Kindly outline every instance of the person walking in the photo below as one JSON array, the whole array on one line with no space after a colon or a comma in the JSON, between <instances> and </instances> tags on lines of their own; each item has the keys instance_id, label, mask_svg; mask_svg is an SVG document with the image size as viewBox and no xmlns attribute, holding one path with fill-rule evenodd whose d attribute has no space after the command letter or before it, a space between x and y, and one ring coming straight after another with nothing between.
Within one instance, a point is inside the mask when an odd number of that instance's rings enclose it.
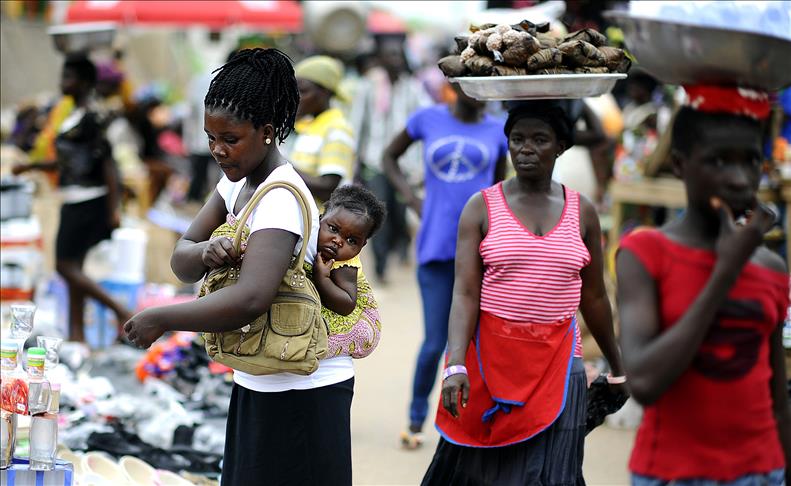
<instances>
[{"instance_id":1,"label":"person walking","mask_svg":"<svg viewBox=\"0 0 791 486\"><path fill-rule=\"evenodd\" d=\"M573 144L573 120L560 102L550 100L517 103L510 107L505 129L516 176L474 195L464 208L459 225L454 293L450 319L447 361L443 376L442 397L435 424L442 435L422 485L457 485L532 484L555 485L584 484L582 473L587 384L576 316L578 309L610 364L612 384L624 382L620 355L615 342L610 304L604 287L601 230L592 202L551 179L556 157Z\"/></svg>"},{"instance_id":2,"label":"person walking","mask_svg":"<svg viewBox=\"0 0 791 486\"><path fill-rule=\"evenodd\" d=\"M197 282L212 269L242 262L237 283L188 303L148 309L132 317L124 326L129 339L141 347L148 347L165 332L183 330L218 333L240 329L268 311L292 260L306 244L305 262L315 263L319 225L318 210L308 189L294 167L282 157L277 147L292 132L300 96L290 59L277 49L243 49L219 70L206 94L204 125L211 153L225 175L175 248L171 262L174 273L184 282ZM354 369L350 355L320 360L318 369L309 375L280 373L258 376L236 370L228 415L221 485L260 484L305 484L348 486L352 485L350 413L354 382ZM310 229L304 227L299 201L287 189L274 189L264 196L248 220L250 233L242 259L227 237L208 238L225 221L235 221L257 190L270 183L281 181L296 185L307 197L311 214ZM309 241L303 237L309 229Z\"/></svg>"},{"instance_id":3,"label":"person walking","mask_svg":"<svg viewBox=\"0 0 791 486\"><path fill-rule=\"evenodd\" d=\"M419 110L411 115L406 125L385 150L382 165L391 183L407 203L421 218L421 225L417 240L417 275L423 305L424 339L416 361L409 414L409 426L401 435L403 447L413 450L423 443L422 428L428 413L428 397L433 387L440 358L445 348L453 287L458 221L465 203L473 194L503 179L506 167L507 141L503 133L503 123L485 113L486 104L466 96L454 83L455 102L451 105L442 104ZM419 196L402 171L399 161L409 147L418 141L422 142L425 179L425 201Z\"/></svg>"},{"instance_id":4,"label":"person walking","mask_svg":"<svg viewBox=\"0 0 791 486\"><path fill-rule=\"evenodd\" d=\"M432 101L420 82L410 72L404 50L405 35L401 34L383 34L375 37L377 66L370 69L358 85L356 97L351 108L350 119L358 140L357 151L359 162L355 177L363 182L386 205L388 217L383 228L372 241L376 276L380 282L385 282L387 265L390 255L397 250L406 255L410 239L406 222L405 203L399 199L397 192L384 172L381 163L385 148L406 124L408 117L418 109L430 105ZM415 147L404 155L402 165L411 177L420 169L419 151Z\"/></svg>"},{"instance_id":5,"label":"person walking","mask_svg":"<svg viewBox=\"0 0 791 486\"><path fill-rule=\"evenodd\" d=\"M60 86L64 96L57 109L65 107L62 118L55 113L40 139L42 148L51 144L51 152L44 151L55 158L14 167L13 172L18 175L33 169L57 173L59 194L62 201L59 225L56 240L56 270L65 279L69 294L69 340L85 342L84 321L85 299L89 297L97 300L115 313L119 328L131 315L131 311L117 301L83 272L83 265L88 251L100 242L110 238L113 230L120 226L120 184L117 167L104 132L105 123L94 106L92 96L97 79L97 69L90 59L80 54L72 54L64 60Z\"/></svg>"},{"instance_id":6,"label":"person walking","mask_svg":"<svg viewBox=\"0 0 791 486\"><path fill-rule=\"evenodd\" d=\"M326 202L337 187L352 182L355 160L356 142L352 128L340 109L331 107L332 97L346 98L339 89L343 74L343 64L336 59L326 56L315 56L304 59L294 67L300 95L300 99L295 126L296 135L285 151L319 204Z\"/></svg>"}]
</instances>

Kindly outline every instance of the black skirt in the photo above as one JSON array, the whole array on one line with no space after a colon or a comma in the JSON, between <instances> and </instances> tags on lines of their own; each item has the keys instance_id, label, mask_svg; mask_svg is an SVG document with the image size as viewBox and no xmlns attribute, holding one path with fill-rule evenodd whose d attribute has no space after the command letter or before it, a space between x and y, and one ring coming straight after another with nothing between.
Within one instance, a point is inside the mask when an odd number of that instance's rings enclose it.
<instances>
[{"instance_id":1,"label":"black skirt","mask_svg":"<svg viewBox=\"0 0 791 486\"><path fill-rule=\"evenodd\" d=\"M455 445L441 438L431 463L422 481L422 486L580 486L585 484L582 473L586 419L586 402L587 382L582 359L574 357L565 408L559 417L548 429L528 440L509 446L494 448L478 448Z\"/></svg>"},{"instance_id":2,"label":"black skirt","mask_svg":"<svg viewBox=\"0 0 791 486\"><path fill-rule=\"evenodd\" d=\"M251 485L281 486L303 485L352 486L350 411L353 394L354 378L339 383L309 390L292 390L281 392L256 392L234 384L228 418L221 481L222 486Z\"/></svg>"},{"instance_id":3,"label":"black skirt","mask_svg":"<svg viewBox=\"0 0 791 486\"><path fill-rule=\"evenodd\" d=\"M108 201L107 195L79 203L61 205L60 223L56 241L56 259L61 260L82 260L90 249L98 243L111 237L112 231L110 224Z\"/></svg>"}]
</instances>

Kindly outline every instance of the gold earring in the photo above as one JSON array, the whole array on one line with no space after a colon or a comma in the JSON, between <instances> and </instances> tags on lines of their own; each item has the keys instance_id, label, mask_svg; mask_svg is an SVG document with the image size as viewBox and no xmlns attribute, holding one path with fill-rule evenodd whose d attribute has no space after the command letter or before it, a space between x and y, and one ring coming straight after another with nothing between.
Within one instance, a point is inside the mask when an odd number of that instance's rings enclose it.
<instances>
[{"instance_id":1,"label":"gold earring","mask_svg":"<svg viewBox=\"0 0 791 486\"><path fill-rule=\"evenodd\" d=\"M265 143L268 144L266 145L271 144L271 140L270 138L266 138L265 141Z\"/></svg>"}]
</instances>

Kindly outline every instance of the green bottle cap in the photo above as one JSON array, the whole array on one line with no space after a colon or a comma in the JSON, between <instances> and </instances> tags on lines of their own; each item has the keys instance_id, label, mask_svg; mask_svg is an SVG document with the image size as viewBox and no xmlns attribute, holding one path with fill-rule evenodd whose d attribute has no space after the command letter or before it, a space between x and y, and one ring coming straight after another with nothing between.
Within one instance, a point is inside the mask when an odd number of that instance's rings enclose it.
<instances>
[{"instance_id":1,"label":"green bottle cap","mask_svg":"<svg viewBox=\"0 0 791 486\"><path fill-rule=\"evenodd\" d=\"M43 367L45 362L46 350L40 347L30 347L27 352L27 359L28 367Z\"/></svg>"}]
</instances>

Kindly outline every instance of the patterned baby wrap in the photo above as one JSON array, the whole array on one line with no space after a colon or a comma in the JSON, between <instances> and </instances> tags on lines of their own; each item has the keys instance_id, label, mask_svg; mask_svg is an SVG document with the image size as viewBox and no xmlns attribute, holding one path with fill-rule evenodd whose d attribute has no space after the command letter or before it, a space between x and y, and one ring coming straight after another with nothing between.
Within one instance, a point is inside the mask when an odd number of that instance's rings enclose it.
<instances>
[{"instance_id":1,"label":"patterned baby wrap","mask_svg":"<svg viewBox=\"0 0 791 486\"><path fill-rule=\"evenodd\" d=\"M357 300L354 311L347 316L340 315L322 306L322 316L329 326L328 352L326 358L341 356L350 356L354 358L363 358L371 354L378 344L381 336L381 322L377 304L371 287L362 270L362 263L358 256L350 260L335 263L332 268L334 269L346 266L357 268ZM226 218L226 222L219 226L211 235L211 239L222 237L233 238L238 224L237 220L230 212ZM242 258L246 247L250 233L249 228L245 227L242 233L241 245ZM305 267L308 277L312 279L312 265L305 263ZM207 283L204 281L198 297L205 295L205 287Z\"/></svg>"},{"instance_id":2,"label":"patterned baby wrap","mask_svg":"<svg viewBox=\"0 0 791 486\"><path fill-rule=\"evenodd\" d=\"M332 270L347 266L357 268L357 298L355 309L347 316L340 315L322 306L322 315L329 326L328 352L327 357L350 356L357 359L366 357L371 354L378 344L381 336L381 322L377 304L370 284L363 273L361 260L357 256L349 260L334 263ZM312 276L312 267L305 263L308 274Z\"/></svg>"}]
</instances>

